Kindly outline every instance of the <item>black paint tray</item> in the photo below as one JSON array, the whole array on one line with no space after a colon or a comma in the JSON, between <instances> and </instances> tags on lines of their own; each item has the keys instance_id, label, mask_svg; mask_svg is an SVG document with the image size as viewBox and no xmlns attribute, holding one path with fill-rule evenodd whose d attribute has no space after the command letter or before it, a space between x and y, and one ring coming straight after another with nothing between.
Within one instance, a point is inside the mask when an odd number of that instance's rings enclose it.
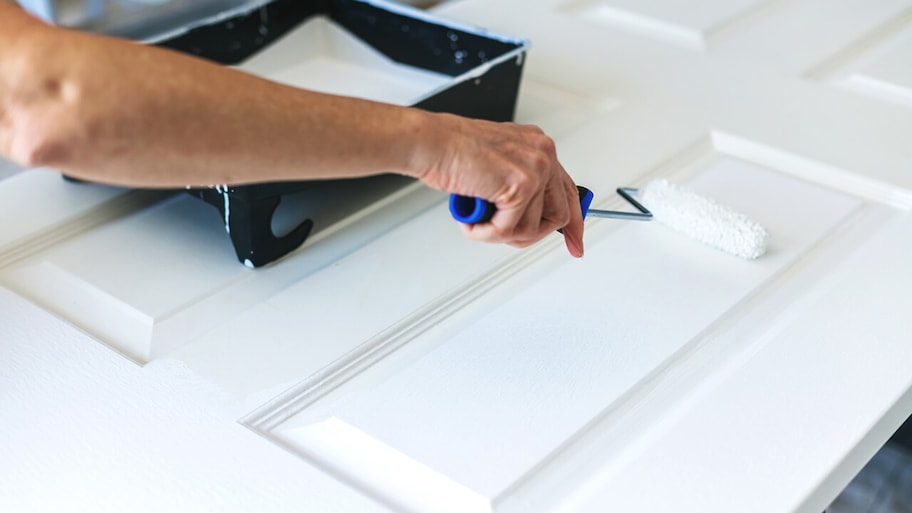
<instances>
[{"instance_id":1,"label":"black paint tray","mask_svg":"<svg viewBox=\"0 0 912 513\"><path fill-rule=\"evenodd\" d=\"M388 93L404 92L397 99L371 98L433 111L448 112L496 121L509 121L513 119L525 56L528 46L526 41L494 35L484 30L444 20L426 12L396 3L373 0L276 0L253 7L241 7L152 39L148 43L176 50L276 79L270 70L292 69L328 48L314 49L318 45L328 46L335 63L347 69L357 68L366 51L378 56L390 79L376 82L353 79L334 82L342 90L325 90L332 93L370 96L364 84L382 84ZM303 220L287 234L279 237L272 232L272 218L283 196L312 186L316 183L303 181L249 185L226 185L189 189L190 193L217 208L224 219L239 260L251 267L260 267L281 257L303 244L313 226L313 219ZM327 45L324 40L307 34L310 29L341 33L357 43L332 41ZM406 91L409 77L417 77L419 90ZM297 84L292 76L287 83L319 90L321 85ZM346 86L362 87L362 91L346 92ZM309 72L298 75L314 77L320 74ZM400 92L396 81L404 78Z\"/></svg>"}]
</instances>

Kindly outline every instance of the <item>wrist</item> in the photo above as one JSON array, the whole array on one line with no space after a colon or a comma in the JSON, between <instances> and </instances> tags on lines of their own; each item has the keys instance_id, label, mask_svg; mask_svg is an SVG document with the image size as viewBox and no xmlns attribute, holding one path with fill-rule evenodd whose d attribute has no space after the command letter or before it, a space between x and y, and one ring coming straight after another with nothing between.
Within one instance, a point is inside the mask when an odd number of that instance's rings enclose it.
<instances>
[{"instance_id":1,"label":"wrist","mask_svg":"<svg viewBox=\"0 0 912 513\"><path fill-rule=\"evenodd\" d=\"M433 179L430 175L439 170L449 148L455 144L453 137L458 133L453 122L457 117L450 114L436 113L414 108L408 108L406 114L407 121L401 126L406 127L402 142L406 157L404 164L403 174L416 178L432 185Z\"/></svg>"}]
</instances>

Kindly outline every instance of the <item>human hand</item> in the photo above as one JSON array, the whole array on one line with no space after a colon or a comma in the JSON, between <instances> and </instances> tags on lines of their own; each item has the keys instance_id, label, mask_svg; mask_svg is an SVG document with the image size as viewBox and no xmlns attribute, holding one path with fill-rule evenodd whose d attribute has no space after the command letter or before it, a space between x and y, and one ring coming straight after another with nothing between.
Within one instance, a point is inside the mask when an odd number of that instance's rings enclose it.
<instances>
[{"instance_id":1,"label":"human hand","mask_svg":"<svg viewBox=\"0 0 912 513\"><path fill-rule=\"evenodd\" d=\"M490 242L503 242L515 247L527 247L558 229L562 229L568 251L575 257L583 256L583 222L577 189L573 181L558 161L554 142L539 127L509 123L499 123L465 118L447 114L435 114L430 128L418 134L418 177L429 186L452 193L482 198L494 204L497 210L489 222L462 226L463 232L469 239Z\"/></svg>"}]
</instances>

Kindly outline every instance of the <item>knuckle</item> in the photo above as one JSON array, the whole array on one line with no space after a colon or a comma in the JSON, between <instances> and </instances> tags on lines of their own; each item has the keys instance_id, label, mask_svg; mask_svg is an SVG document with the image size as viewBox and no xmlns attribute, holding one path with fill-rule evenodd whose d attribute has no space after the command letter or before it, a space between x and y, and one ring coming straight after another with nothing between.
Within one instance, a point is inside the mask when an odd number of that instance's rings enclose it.
<instances>
[{"instance_id":1,"label":"knuckle","mask_svg":"<svg viewBox=\"0 0 912 513\"><path fill-rule=\"evenodd\" d=\"M550 137L544 134L543 133L539 140L539 146L541 150L550 156L556 154L556 144L554 140Z\"/></svg>"},{"instance_id":2,"label":"knuckle","mask_svg":"<svg viewBox=\"0 0 912 513\"><path fill-rule=\"evenodd\" d=\"M544 135L545 133L543 129L540 126L532 124L525 124L521 125L525 130L531 134L538 135Z\"/></svg>"},{"instance_id":3,"label":"knuckle","mask_svg":"<svg viewBox=\"0 0 912 513\"><path fill-rule=\"evenodd\" d=\"M507 188L507 192L506 196L512 200L526 201L534 195L539 188L541 180L538 174L524 167L520 167L515 170Z\"/></svg>"},{"instance_id":4,"label":"knuckle","mask_svg":"<svg viewBox=\"0 0 912 513\"><path fill-rule=\"evenodd\" d=\"M546 151L540 149L533 154L532 159L533 164L536 169L545 170L551 169L550 168L553 160L550 154Z\"/></svg>"},{"instance_id":5,"label":"knuckle","mask_svg":"<svg viewBox=\"0 0 912 513\"><path fill-rule=\"evenodd\" d=\"M571 221L571 216L569 211L564 211L555 216L552 220L550 224L551 229L555 230L559 228L566 226Z\"/></svg>"},{"instance_id":6,"label":"knuckle","mask_svg":"<svg viewBox=\"0 0 912 513\"><path fill-rule=\"evenodd\" d=\"M549 174L554 167L556 162L556 147L554 142L550 137L542 136L531 146L529 156L530 165L540 174Z\"/></svg>"}]
</instances>

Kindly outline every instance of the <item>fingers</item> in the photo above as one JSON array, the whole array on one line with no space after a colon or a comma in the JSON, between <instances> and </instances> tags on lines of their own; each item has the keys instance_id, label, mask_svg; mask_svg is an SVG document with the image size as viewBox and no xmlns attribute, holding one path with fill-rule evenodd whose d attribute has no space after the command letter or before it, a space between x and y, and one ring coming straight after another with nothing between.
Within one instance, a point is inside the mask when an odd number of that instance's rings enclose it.
<instances>
[{"instance_id":1,"label":"fingers","mask_svg":"<svg viewBox=\"0 0 912 513\"><path fill-rule=\"evenodd\" d=\"M567 180L564 181L565 193L569 199L570 211L569 220L562 228L566 246L571 255L577 258L581 258L584 253L583 236L584 226L584 222L579 201L579 194L575 184L567 175Z\"/></svg>"},{"instance_id":2,"label":"fingers","mask_svg":"<svg viewBox=\"0 0 912 513\"><path fill-rule=\"evenodd\" d=\"M583 224L576 185L558 161L555 142L537 127L475 120L449 115L437 116L431 130L420 133L435 143L430 146L420 145L417 155L430 156L430 162L420 165L416 175L426 184L452 193L482 198L495 204L496 211L489 222L462 226L466 237L475 240L504 243L517 247L526 247L563 228L568 251L577 258L583 255Z\"/></svg>"},{"instance_id":3,"label":"fingers","mask_svg":"<svg viewBox=\"0 0 912 513\"><path fill-rule=\"evenodd\" d=\"M526 239L515 239L509 244L519 247L525 247L534 243L557 230L562 230L566 246L570 254L577 258L582 257L584 252L583 243L583 220L579 202L579 196L576 186L567 174L561 168L559 174L555 174L550 185L546 188L542 197L541 211L530 209L525 217L531 223L537 222L536 230L528 232L532 235Z\"/></svg>"},{"instance_id":4,"label":"fingers","mask_svg":"<svg viewBox=\"0 0 912 513\"><path fill-rule=\"evenodd\" d=\"M502 242L518 248L523 248L531 245L559 230L563 232L567 249L571 255L578 258L583 256L583 221L579 203L579 197L575 184L556 159L553 163L554 168L548 175L546 184L537 188L528 201L518 203L518 207L512 208L510 202L504 202L489 222L475 225L464 225L464 233L469 239L491 242Z\"/></svg>"},{"instance_id":5,"label":"fingers","mask_svg":"<svg viewBox=\"0 0 912 513\"><path fill-rule=\"evenodd\" d=\"M543 158L532 165L544 170L544 178L531 199L526 205L518 222L510 229L510 219L504 217L503 224L507 243L516 247L526 247L561 229L564 235L566 246L571 255L578 258L583 256L583 221L579 203L579 197L575 184L558 160L554 142L536 127L532 127L537 135L544 138L541 149ZM491 219L495 228L500 220Z\"/></svg>"},{"instance_id":6,"label":"fingers","mask_svg":"<svg viewBox=\"0 0 912 513\"><path fill-rule=\"evenodd\" d=\"M573 198L567 198L563 172L559 173L552 173L547 184L529 205L515 231L511 244L527 246L565 226L570 221L570 213L573 207Z\"/></svg>"}]
</instances>

